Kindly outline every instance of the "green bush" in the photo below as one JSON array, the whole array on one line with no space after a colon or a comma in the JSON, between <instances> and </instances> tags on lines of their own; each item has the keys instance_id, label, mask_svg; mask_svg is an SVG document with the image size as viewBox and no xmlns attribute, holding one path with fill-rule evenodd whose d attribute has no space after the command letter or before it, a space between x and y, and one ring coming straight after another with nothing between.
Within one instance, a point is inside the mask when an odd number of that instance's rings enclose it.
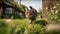
<instances>
[{"instance_id":1,"label":"green bush","mask_svg":"<svg viewBox=\"0 0 60 34\"><path fill-rule=\"evenodd\" d=\"M39 20L34 23L39 24L44 26L48 24L47 21L43 20Z\"/></svg>"}]
</instances>

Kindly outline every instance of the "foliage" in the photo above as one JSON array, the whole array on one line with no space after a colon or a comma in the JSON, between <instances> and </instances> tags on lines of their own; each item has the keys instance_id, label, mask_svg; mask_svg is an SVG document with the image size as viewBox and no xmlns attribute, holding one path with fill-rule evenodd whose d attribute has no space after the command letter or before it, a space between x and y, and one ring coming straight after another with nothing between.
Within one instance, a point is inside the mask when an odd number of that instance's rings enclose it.
<instances>
[{"instance_id":1,"label":"foliage","mask_svg":"<svg viewBox=\"0 0 60 34\"><path fill-rule=\"evenodd\" d=\"M7 34L7 28L8 26L7 25L4 21L0 20L0 34Z\"/></svg>"},{"instance_id":2,"label":"foliage","mask_svg":"<svg viewBox=\"0 0 60 34\"><path fill-rule=\"evenodd\" d=\"M9 5L11 5L11 7L17 11L14 12L18 13L19 19L21 16L19 16L19 13L21 13L23 14L21 15L25 17L24 13L25 15L25 8L26 6L21 4L20 6L17 1L16 3L15 0L2 0L1 3L2 1ZM17 16L16 14L15 16Z\"/></svg>"},{"instance_id":3,"label":"foliage","mask_svg":"<svg viewBox=\"0 0 60 34\"><path fill-rule=\"evenodd\" d=\"M2 19L4 23L8 24L7 27L3 26L6 28L4 32L4 29L2 29L2 32L0 30L0 33L2 33L6 32L4 33L7 34L44 34L44 32L42 28L43 28L42 25L38 24L33 24L27 23L30 21L27 19L20 19L22 20L16 19L17 20L12 19L8 20L6 19Z\"/></svg>"},{"instance_id":4,"label":"foliage","mask_svg":"<svg viewBox=\"0 0 60 34\"><path fill-rule=\"evenodd\" d=\"M14 0L3 0L6 2L10 3L13 7L14 8L18 10L19 11L24 11L24 9L26 6L21 4L20 6L17 1L16 3Z\"/></svg>"},{"instance_id":5,"label":"foliage","mask_svg":"<svg viewBox=\"0 0 60 34\"><path fill-rule=\"evenodd\" d=\"M48 19L52 20L59 23L60 21L60 2L59 4L60 1L58 1L58 2L55 7L54 5L51 9L50 11L49 9L49 12L47 14Z\"/></svg>"},{"instance_id":6,"label":"foliage","mask_svg":"<svg viewBox=\"0 0 60 34\"><path fill-rule=\"evenodd\" d=\"M48 24L47 21L43 20L39 20L34 23L39 24L45 26Z\"/></svg>"}]
</instances>

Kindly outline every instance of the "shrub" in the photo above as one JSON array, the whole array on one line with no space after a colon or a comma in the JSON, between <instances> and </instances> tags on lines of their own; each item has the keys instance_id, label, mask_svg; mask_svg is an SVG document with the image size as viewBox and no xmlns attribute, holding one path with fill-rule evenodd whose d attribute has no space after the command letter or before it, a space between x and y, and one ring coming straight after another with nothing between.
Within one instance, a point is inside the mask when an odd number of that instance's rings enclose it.
<instances>
[{"instance_id":1,"label":"shrub","mask_svg":"<svg viewBox=\"0 0 60 34\"><path fill-rule=\"evenodd\" d=\"M44 26L48 24L47 21L43 20L39 20L34 23L39 24Z\"/></svg>"}]
</instances>

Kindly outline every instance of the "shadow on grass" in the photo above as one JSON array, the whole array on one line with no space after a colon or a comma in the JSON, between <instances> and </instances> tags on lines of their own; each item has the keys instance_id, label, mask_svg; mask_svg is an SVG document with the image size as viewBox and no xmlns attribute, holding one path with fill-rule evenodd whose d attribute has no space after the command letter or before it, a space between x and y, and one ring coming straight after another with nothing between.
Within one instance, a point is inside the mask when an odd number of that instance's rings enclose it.
<instances>
[{"instance_id":1,"label":"shadow on grass","mask_svg":"<svg viewBox=\"0 0 60 34\"><path fill-rule=\"evenodd\" d=\"M46 26L47 22L48 21L43 20L39 20L35 22L35 24L39 24L45 26Z\"/></svg>"}]
</instances>

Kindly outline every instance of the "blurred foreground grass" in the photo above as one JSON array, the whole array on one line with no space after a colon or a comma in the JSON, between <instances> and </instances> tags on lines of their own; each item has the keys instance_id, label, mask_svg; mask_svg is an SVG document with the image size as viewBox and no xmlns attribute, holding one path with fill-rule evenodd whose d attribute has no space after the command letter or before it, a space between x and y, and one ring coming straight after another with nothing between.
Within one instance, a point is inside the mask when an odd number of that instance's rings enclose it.
<instances>
[{"instance_id":1,"label":"blurred foreground grass","mask_svg":"<svg viewBox=\"0 0 60 34\"><path fill-rule=\"evenodd\" d=\"M44 32L42 28L44 28L42 26L44 25L36 24L34 22L31 24L29 23L29 19L0 19L0 34L44 34ZM37 19L37 21L39 20L41 19Z\"/></svg>"},{"instance_id":2,"label":"blurred foreground grass","mask_svg":"<svg viewBox=\"0 0 60 34\"><path fill-rule=\"evenodd\" d=\"M46 18L42 19L41 18L37 18L36 22L34 22L31 24L29 23L29 19L0 19L0 34L60 34L60 31L56 31L51 33L52 32L44 33L47 31L44 31L45 23L47 23L47 19ZM48 25L48 27L49 27L49 26Z\"/></svg>"}]
</instances>

